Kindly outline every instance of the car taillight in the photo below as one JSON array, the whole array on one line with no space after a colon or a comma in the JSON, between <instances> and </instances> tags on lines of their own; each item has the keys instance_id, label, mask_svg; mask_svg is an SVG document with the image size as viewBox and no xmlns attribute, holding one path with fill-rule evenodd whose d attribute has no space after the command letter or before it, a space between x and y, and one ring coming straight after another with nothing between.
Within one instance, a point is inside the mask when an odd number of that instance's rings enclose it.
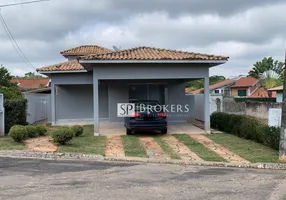
<instances>
[{"instance_id":1,"label":"car taillight","mask_svg":"<svg viewBox=\"0 0 286 200\"><path fill-rule=\"evenodd\" d=\"M157 114L159 115L157 116L162 117L166 117L167 116L166 112L161 112Z\"/></svg>"},{"instance_id":2,"label":"car taillight","mask_svg":"<svg viewBox=\"0 0 286 200\"><path fill-rule=\"evenodd\" d=\"M135 118L140 117L140 113L139 112L135 112L131 117Z\"/></svg>"}]
</instances>

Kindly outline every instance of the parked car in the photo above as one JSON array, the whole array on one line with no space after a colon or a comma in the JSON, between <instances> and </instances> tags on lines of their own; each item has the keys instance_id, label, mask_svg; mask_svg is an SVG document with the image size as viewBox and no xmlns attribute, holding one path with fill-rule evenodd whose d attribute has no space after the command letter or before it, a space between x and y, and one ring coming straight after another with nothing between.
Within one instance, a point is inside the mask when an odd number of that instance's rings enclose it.
<instances>
[{"instance_id":1,"label":"parked car","mask_svg":"<svg viewBox=\"0 0 286 200\"><path fill-rule=\"evenodd\" d=\"M135 104L135 113L130 117L125 117L125 122L124 124L126 128L126 134L129 135L136 131L161 131L162 135L167 133L167 116L166 112L163 112L162 105L160 105L158 101L152 100L133 100L129 102Z\"/></svg>"}]
</instances>

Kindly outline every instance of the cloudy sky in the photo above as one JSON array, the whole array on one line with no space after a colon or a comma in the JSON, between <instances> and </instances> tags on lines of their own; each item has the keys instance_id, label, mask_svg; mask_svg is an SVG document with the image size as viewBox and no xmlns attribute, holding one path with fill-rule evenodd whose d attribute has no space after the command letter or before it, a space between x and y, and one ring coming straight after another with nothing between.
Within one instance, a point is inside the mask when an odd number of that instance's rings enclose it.
<instances>
[{"instance_id":1,"label":"cloudy sky","mask_svg":"<svg viewBox=\"0 0 286 200\"><path fill-rule=\"evenodd\" d=\"M64 61L59 52L66 49L85 44L95 44L110 48L114 45L123 48L128 48L136 46L148 46L184 50L195 52L225 55L230 57L228 64L210 69L212 75L222 75L229 77L247 73L255 62L266 56L271 56L283 62L286 33L286 0L144 0L50 0L49 2L2 8L1 12L14 37L25 54L35 68ZM7 67L13 75L20 75L33 70L20 59L0 23L0 63ZM0 4L23 2L28 0L1 0Z\"/></svg>"}]
</instances>

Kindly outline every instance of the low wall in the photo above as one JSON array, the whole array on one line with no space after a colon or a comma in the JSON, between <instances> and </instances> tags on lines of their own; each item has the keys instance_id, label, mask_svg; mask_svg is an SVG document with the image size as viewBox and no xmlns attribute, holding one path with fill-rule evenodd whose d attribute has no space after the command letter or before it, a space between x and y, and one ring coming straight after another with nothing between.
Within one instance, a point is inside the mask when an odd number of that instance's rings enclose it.
<instances>
[{"instance_id":1,"label":"low wall","mask_svg":"<svg viewBox=\"0 0 286 200\"><path fill-rule=\"evenodd\" d=\"M268 112L270 108L282 108L282 104L281 103L267 102L245 102L246 106L246 115L247 115L263 119L267 120L268 118Z\"/></svg>"},{"instance_id":2,"label":"low wall","mask_svg":"<svg viewBox=\"0 0 286 200\"><path fill-rule=\"evenodd\" d=\"M246 114L246 106L245 102L237 102L233 99L235 98L224 98L223 101L223 112L225 112L231 114L242 114L242 115Z\"/></svg>"}]
</instances>

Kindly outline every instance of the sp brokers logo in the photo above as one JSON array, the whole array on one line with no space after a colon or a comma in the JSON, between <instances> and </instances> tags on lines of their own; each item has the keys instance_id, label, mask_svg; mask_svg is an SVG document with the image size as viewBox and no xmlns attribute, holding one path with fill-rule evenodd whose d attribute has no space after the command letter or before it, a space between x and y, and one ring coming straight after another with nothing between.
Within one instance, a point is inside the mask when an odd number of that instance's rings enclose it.
<instances>
[{"instance_id":1,"label":"sp brokers logo","mask_svg":"<svg viewBox=\"0 0 286 200\"><path fill-rule=\"evenodd\" d=\"M135 113L135 104L133 103L118 103L117 106L117 117L130 117L134 115Z\"/></svg>"}]
</instances>

